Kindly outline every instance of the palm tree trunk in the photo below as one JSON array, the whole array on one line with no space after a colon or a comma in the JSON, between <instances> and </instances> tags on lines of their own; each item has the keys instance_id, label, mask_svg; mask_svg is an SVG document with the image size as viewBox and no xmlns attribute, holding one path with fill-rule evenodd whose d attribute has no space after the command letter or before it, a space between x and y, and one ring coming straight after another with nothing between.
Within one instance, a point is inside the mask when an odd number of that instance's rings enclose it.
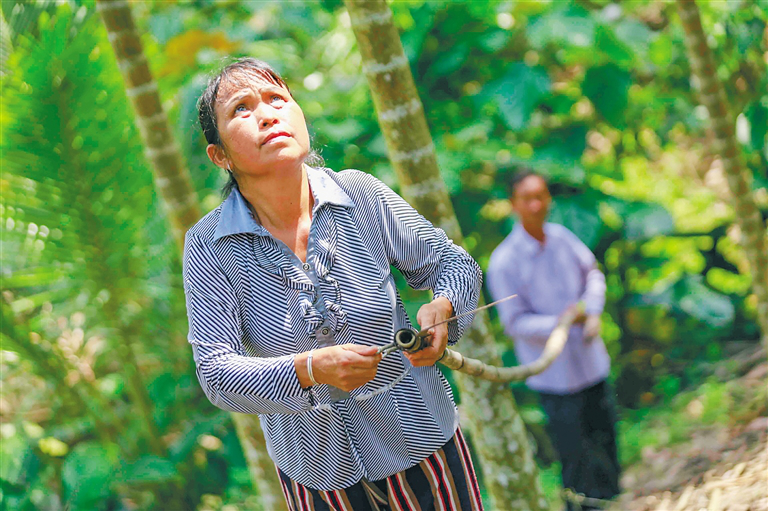
<instances>
[{"instance_id":1,"label":"palm tree trunk","mask_svg":"<svg viewBox=\"0 0 768 511\"><path fill-rule=\"evenodd\" d=\"M762 335L763 344L768 348L768 241L766 233L766 226L752 194L752 174L744 164L741 151L734 133L734 120L721 84L716 75L716 68L713 55L703 31L698 7L695 0L678 0L677 4L680 17L685 33L685 43L687 48L693 76L697 78L700 85L700 96L702 104L708 109L715 138L715 142L712 149L721 159L733 200L733 204L738 223L741 229L741 244L744 248L753 278L752 287L757 298L757 316Z\"/></svg>"},{"instance_id":2,"label":"palm tree trunk","mask_svg":"<svg viewBox=\"0 0 768 511\"><path fill-rule=\"evenodd\" d=\"M181 244L186 231L202 216L198 199L178 145L171 130L159 96L157 84L150 71L140 38L134 23L129 2L121 0L97 0L97 7L101 15L126 85L126 91L136 113L136 121L145 146L145 152L152 165L155 183L168 214L175 239Z\"/></svg>"},{"instance_id":3,"label":"palm tree trunk","mask_svg":"<svg viewBox=\"0 0 768 511\"><path fill-rule=\"evenodd\" d=\"M181 250L185 232L202 216L197 195L179 147L171 130L159 96L157 84L150 71L140 38L134 23L130 4L124 0L97 0L97 6L102 18L126 85L126 91L136 113L136 121L145 146L145 152L152 165L155 184L168 215L177 245ZM252 481L258 490L264 510L274 510L283 499L281 486L267 452L257 416L233 413L232 417L241 445L246 456Z\"/></svg>"},{"instance_id":4,"label":"palm tree trunk","mask_svg":"<svg viewBox=\"0 0 768 511\"><path fill-rule=\"evenodd\" d=\"M392 21L392 13L385 0L345 0L363 61L363 68L368 79L381 127L390 153L390 159L400 182L403 196L428 219L441 228L457 243L462 243L462 234L437 164L435 150L409 66L397 30ZM511 392L506 385L456 374L464 405L462 411L471 431L475 449L480 459L485 482L496 509L543 510L547 505L538 481L538 474L523 422L518 412ZM494 341L489 332L489 322L486 313L479 313L466 339L462 341L462 352L495 365L501 365Z\"/></svg>"},{"instance_id":5,"label":"palm tree trunk","mask_svg":"<svg viewBox=\"0 0 768 511\"><path fill-rule=\"evenodd\" d=\"M8 72L7 67L7 61L8 57L12 51L12 45L10 32L10 28L7 23L1 9L0 12L0 78L4 78Z\"/></svg>"}]
</instances>

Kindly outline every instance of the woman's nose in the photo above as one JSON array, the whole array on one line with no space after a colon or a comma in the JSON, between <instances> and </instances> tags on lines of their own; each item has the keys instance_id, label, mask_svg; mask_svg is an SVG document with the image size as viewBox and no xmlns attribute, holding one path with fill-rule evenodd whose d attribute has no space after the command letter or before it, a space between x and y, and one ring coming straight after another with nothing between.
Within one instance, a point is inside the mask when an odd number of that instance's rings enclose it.
<instances>
[{"instance_id":1,"label":"woman's nose","mask_svg":"<svg viewBox=\"0 0 768 511\"><path fill-rule=\"evenodd\" d=\"M260 122L260 126L263 128L267 128L279 122L276 109L272 108L267 105L263 105L259 108Z\"/></svg>"},{"instance_id":2,"label":"woman's nose","mask_svg":"<svg viewBox=\"0 0 768 511\"><path fill-rule=\"evenodd\" d=\"M263 116L261 120L261 124L262 128L267 128L279 122L277 116L272 115L274 116Z\"/></svg>"}]
</instances>

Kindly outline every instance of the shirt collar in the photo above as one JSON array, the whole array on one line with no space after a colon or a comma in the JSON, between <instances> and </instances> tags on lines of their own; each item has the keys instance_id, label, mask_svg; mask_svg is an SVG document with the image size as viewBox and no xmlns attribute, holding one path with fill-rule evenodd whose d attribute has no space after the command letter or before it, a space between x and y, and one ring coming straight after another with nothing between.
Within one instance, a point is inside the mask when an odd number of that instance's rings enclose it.
<instances>
[{"instance_id":1,"label":"shirt collar","mask_svg":"<svg viewBox=\"0 0 768 511\"><path fill-rule=\"evenodd\" d=\"M214 235L214 240L230 235L242 233L257 233L264 228L253 218L247 202L236 187L235 187L222 204L218 223ZM346 193L325 171L306 166L307 177L315 200L313 214L321 207L326 204L332 204L347 207L355 207L354 202Z\"/></svg>"},{"instance_id":2,"label":"shirt collar","mask_svg":"<svg viewBox=\"0 0 768 511\"><path fill-rule=\"evenodd\" d=\"M318 210L323 204L332 204L344 207L355 207L355 203L327 172L313 167L306 166L308 179L315 201L313 211Z\"/></svg>"},{"instance_id":3,"label":"shirt collar","mask_svg":"<svg viewBox=\"0 0 768 511\"><path fill-rule=\"evenodd\" d=\"M545 246L550 233L549 225L547 222L543 228L545 235L545 242L541 243L527 232L520 221L517 221L513 228L516 244L523 252L530 256L532 256L542 251Z\"/></svg>"}]
</instances>

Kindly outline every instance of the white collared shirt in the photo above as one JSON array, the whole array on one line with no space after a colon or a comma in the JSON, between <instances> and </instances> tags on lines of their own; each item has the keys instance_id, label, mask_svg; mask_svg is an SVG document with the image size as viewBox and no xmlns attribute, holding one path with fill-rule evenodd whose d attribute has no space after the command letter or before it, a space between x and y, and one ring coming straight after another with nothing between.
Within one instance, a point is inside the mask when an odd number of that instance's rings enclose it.
<instances>
[{"instance_id":1,"label":"white collared shirt","mask_svg":"<svg viewBox=\"0 0 768 511\"><path fill-rule=\"evenodd\" d=\"M567 306L584 299L587 314L601 314L605 303L605 277L597 267L594 255L574 234L562 225L547 222L544 226L545 240L541 243L532 237L518 221L509 235L492 253L487 273L487 283L494 300L517 293L517 298L498 304L499 316L507 334L515 339L515 352L521 365L538 359L550 334L556 325L559 316ZM597 338L585 343L583 336L583 327L578 325L571 328L568 341L561 355L543 372L527 379L528 387L538 391L559 394L574 393L607 378L610 367L610 361L602 339Z\"/></svg>"}]
</instances>

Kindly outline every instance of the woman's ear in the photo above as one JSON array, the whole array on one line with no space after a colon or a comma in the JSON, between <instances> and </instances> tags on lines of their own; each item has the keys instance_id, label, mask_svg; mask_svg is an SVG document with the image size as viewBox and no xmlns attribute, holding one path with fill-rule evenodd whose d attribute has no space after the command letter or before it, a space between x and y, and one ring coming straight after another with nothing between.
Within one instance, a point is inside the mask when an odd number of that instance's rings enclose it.
<instances>
[{"instance_id":1,"label":"woman's ear","mask_svg":"<svg viewBox=\"0 0 768 511\"><path fill-rule=\"evenodd\" d=\"M223 149L220 145L216 144L209 144L206 149L207 154L212 163L221 168L226 170L230 169L228 160L225 154Z\"/></svg>"}]
</instances>

